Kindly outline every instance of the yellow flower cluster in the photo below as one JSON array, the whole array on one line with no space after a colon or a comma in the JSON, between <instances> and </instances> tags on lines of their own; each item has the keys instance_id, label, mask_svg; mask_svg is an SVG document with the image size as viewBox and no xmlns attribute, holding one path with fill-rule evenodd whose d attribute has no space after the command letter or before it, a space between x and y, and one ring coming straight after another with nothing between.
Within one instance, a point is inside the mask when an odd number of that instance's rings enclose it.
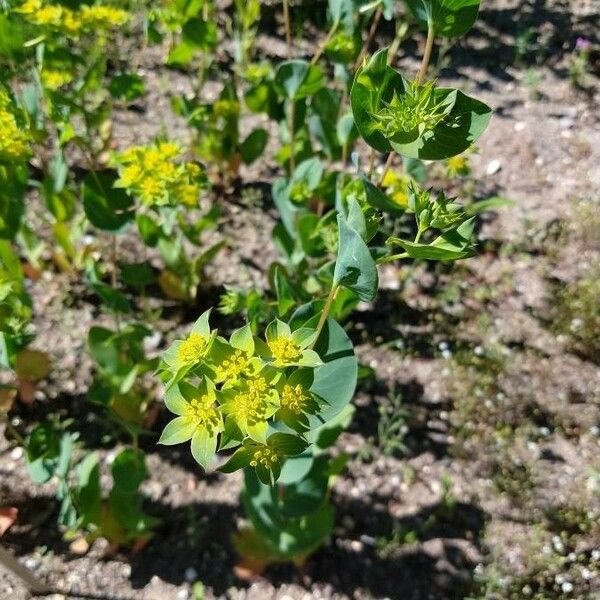
<instances>
[{"instance_id":1,"label":"yellow flower cluster","mask_svg":"<svg viewBox=\"0 0 600 600\"><path fill-rule=\"evenodd\" d=\"M11 109L11 100L6 91L0 89L0 162L18 162L26 160L30 156L29 136L19 128L15 114Z\"/></svg>"},{"instance_id":2,"label":"yellow flower cluster","mask_svg":"<svg viewBox=\"0 0 600 600\"><path fill-rule=\"evenodd\" d=\"M277 366L298 360L302 355L302 351L298 345L289 338L283 337L278 337L268 342L269 348L275 360L274 364Z\"/></svg>"},{"instance_id":3,"label":"yellow flower cluster","mask_svg":"<svg viewBox=\"0 0 600 600\"><path fill-rule=\"evenodd\" d=\"M185 365L189 365L197 362L204 357L208 348L208 339L204 336L198 333L191 333L186 339L181 342L177 352L177 359L179 364Z\"/></svg>"},{"instance_id":4,"label":"yellow flower cluster","mask_svg":"<svg viewBox=\"0 0 600 600\"><path fill-rule=\"evenodd\" d=\"M70 82L73 78L72 74L66 71L62 71L44 68L41 72L41 81L43 86L47 89L52 90L56 90Z\"/></svg>"},{"instance_id":5,"label":"yellow flower cluster","mask_svg":"<svg viewBox=\"0 0 600 600\"><path fill-rule=\"evenodd\" d=\"M306 402L309 398L304 389L299 383L293 387L287 384L284 386L280 396L281 407L289 410L298 415L304 411Z\"/></svg>"},{"instance_id":6,"label":"yellow flower cluster","mask_svg":"<svg viewBox=\"0 0 600 600\"><path fill-rule=\"evenodd\" d=\"M260 376L248 381L243 390L236 395L233 400L236 415L244 419L251 424L257 423L266 419L266 414L269 407L268 399L265 394L269 386L265 378Z\"/></svg>"},{"instance_id":7,"label":"yellow flower cluster","mask_svg":"<svg viewBox=\"0 0 600 600\"><path fill-rule=\"evenodd\" d=\"M226 380L229 379L235 379L244 372L248 365L250 358L247 353L242 351L243 350L236 349L232 356L222 361L218 366L218 373L220 377Z\"/></svg>"},{"instance_id":8,"label":"yellow flower cluster","mask_svg":"<svg viewBox=\"0 0 600 600\"><path fill-rule=\"evenodd\" d=\"M27 0L15 11L21 14L32 24L52 29L66 34L77 35L81 33L101 30L123 25L129 18L129 13L121 9L103 5L84 6L79 10L72 10L60 4L45 3L44 0Z\"/></svg>"},{"instance_id":9,"label":"yellow flower cluster","mask_svg":"<svg viewBox=\"0 0 600 600\"><path fill-rule=\"evenodd\" d=\"M171 142L160 142L147 146L136 146L129 149L117 156L117 162L120 166L119 172L120 177L116 185L126 189L132 194L137 195L146 205L182 204L186 206L193 207L197 205L200 192L204 184L203 172L199 165L193 162L177 162L183 150L176 144Z\"/></svg>"},{"instance_id":10,"label":"yellow flower cluster","mask_svg":"<svg viewBox=\"0 0 600 600\"><path fill-rule=\"evenodd\" d=\"M199 427L203 426L211 433L218 427L221 422L220 414L214 406L213 400L208 395L204 395L199 398L194 398L187 404L186 408L185 417L192 423Z\"/></svg>"},{"instance_id":11,"label":"yellow flower cluster","mask_svg":"<svg viewBox=\"0 0 600 600\"><path fill-rule=\"evenodd\" d=\"M253 467L258 467L256 466L261 465L268 469L272 469L281 459L280 455L275 451L267 446L263 446L254 452L253 457L249 464Z\"/></svg>"}]
</instances>

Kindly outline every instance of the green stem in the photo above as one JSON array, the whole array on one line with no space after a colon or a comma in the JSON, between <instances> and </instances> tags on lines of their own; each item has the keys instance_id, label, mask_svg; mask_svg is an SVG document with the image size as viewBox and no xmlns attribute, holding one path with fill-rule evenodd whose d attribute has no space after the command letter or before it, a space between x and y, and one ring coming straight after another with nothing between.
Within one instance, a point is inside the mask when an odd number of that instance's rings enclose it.
<instances>
[{"instance_id":1,"label":"green stem","mask_svg":"<svg viewBox=\"0 0 600 600\"><path fill-rule=\"evenodd\" d=\"M372 180L374 172L375 165L376 153L375 149L372 148L370 154L369 162L368 179Z\"/></svg>"},{"instance_id":2,"label":"green stem","mask_svg":"<svg viewBox=\"0 0 600 600\"><path fill-rule=\"evenodd\" d=\"M284 21L286 37L287 53L289 59L291 57L292 47L292 39L291 26L289 4L289 0L283 0L283 5Z\"/></svg>"},{"instance_id":3,"label":"green stem","mask_svg":"<svg viewBox=\"0 0 600 600\"><path fill-rule=\"evenodd\" d=\"M425 80L432 52L435 36L435 28L433 23L429 23L428 27L428 31L425 49L420 69L416 79L416 84L421 84Z\"/></svg>"},{"instance_id":4,"label":"green stem","mask_svg":"<svg viewBox=\"0 0 600 600\"><path fill-rule=\"evenodd\" d=\"M404 252L399 254L398 254L379 258L375 263L379 265L410 257L409 256L408 253Z\"/></svg>"},{"instance_id":5,"label":"green stem","mask_svg":"<svg viewBox=\"0 0 600 600\"><path fill-rule=\"evenodd\" d=\"M418 229L418 230L413 243L417 244L418 243L419 243L421 236L424 231L423 229Z\"/></svg>"},{"instance_id":6,"label":"green stem","mask_svg":"<svg viewBox=\"0 0 600 600\"><path fill-rule=\"evenodd\" d=\"M339 289L339 284L333 284L330 290L324 305L316 330L317 334L311 348L315 345L319 337L327 319L329 315L331 308L332 304Z\"/></svg>"},{"instance_id":7,"label":"green stem","mask_svg":"<svg viewBox=\"0 0 600 600\"><path fill-rule=\"evenodd\" d=\"M359 55L353 66L353 71L356 71L360 66L364 59L373 40L376 33L377 29L382 13L382 8L380 4L374 14L374 15L370 30Z\"/></svg>"},{"instance_id":8,"label":"green stem","mask_svg":"<svg viewBox=\"0 0 600 600\"><path fill-rule=\"evenodd\" d=\"M289 119L290 137L290 175L293 176L295 171L296 163L295 150L296 140L295 131L295 127L296 105L295 100L291 100Z\"/></svg>"},{"instance_id":9,"label":"green stem","mask_svg":"<svg viewBox=\"0 0 600 600\"><path fill-rule=\"evenodd\" d=\"M382 186L388 171L390 168L394 158L395 158L396 153L392 150L389 154L378 184L379 188L380 187Z\"/></svg>"},{"instance_id":10,"label":"green stem","mask_svg":"<svg viewBox=\"0 0 600 600\"><path fill-rule=\"evenodd\" d=\"M326 37L311 60L311 65L316 65L318 61L323 53L327 45L331 40L333 36L338 29L339 23L334 23L330 29Z\"/></svg>"}]
</instances>

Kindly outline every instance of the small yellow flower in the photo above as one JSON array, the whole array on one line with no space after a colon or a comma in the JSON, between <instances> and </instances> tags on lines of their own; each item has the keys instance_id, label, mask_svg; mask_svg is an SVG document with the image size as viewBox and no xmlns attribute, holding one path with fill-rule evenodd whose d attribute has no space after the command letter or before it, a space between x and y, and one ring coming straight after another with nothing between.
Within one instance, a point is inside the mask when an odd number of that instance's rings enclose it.
<instances>
[{"instance_id":1,"label":"small yellow flower","mask_svg":"<svg viewBox=\"0 0 600 600\"><path fill-rule=\"evenodd\" d=\"M145 203L150 204L160 201L164 195L165 189L162 181L152 176L148 176L141 180L139 184L139 191L140 197Z\"/></svg>"},{"instance_id":2,"label":"small yellow flower","mask_svg":"<svg viewBox=\"0 0 600 600\"><path fill-rule=\"evenodd\" d=\"M43 69L41 73L41 80L43 85L46 89L55 90L69 83L72 79L72 75L68 72L49 69Z\"/></svg>"},{"instance_id":3,"label":"small yellow flower","mask_svg":"<svg viewBox=\"0 0 600 600\"><path fill-rule=\"evenodd\" d=\"M123 169L121 175L120 179L123 186L127 187L131 187L139 181L143 174L141 167L137 164L134 163L127 166Z\"/></svg>"},{"instance_id":4,"label":"small yellow flower","mask_svg":"<svg viewBox=\"0 0 600 600\"><path fill-rule=\"evenodd\" d=\"M190 207L195 207L198 201L199 189L197 185L186 183L180 183L175 189L175 193L179 202L184 205Z\"/></svg>"},{"instance_id":5,"label":"small yellow flower","mask_svg":"<svg viewBox=\"0 0 600 600\"><path fill-rule=\"evenodd\" d=\"M204 427L211 435L220 426L221 422L220 414L214 405L214 400L207 394L200 397L192 399L185 408L184 417L190 422L196 425L197 428Z\"/></svg>"},{"instance_id":6,"label":"small yellow flower","mask_svg":"<svg viewBox=\"0 0 600 600\"><path fill-rule=\"evenodd\" d=\"M129 19L129 15L126 11L109 6L97 5L92 6L84 6L80 13L81 19L84 24L91 27L101 27L108 28L122 25Z\"/></svg>"},{"instance_id":7,"label":"small yellow flower","mask_svg":"<svg viewBox=\"0 0 600 600\"><path fill-rule=\"evenodd\" d=\"M156 165L155 171L156 175L163 179L172 181L176 179L178 174L178 170L177 166L173 163L169 162L161 162Z\"/></svg>"},{"instance_id":8,"label":"small yellow flower","mask_svg":"<svg viewBox=\"0 0 600 600\"><path fill-rule=\"evenodd\" d=\"M246 352L236 349L234 353L228 358L222 361L217 367L219 378L224 380L235 379L247 369L250 358Z\"/></svg>"},{"instance_id":9,"label":"small yellow flower","mask_svg":"<svg viewBox=\"0 0 600 600\"><path fill-rule=\"evenodd\" d=\"M189 365L198 362L205 356L208 349L209 339L201 334L193 332L186 339L181 342L177 352L177 362L183 365Z\"/></svg>"},{"instance_id":10,"label":"small yellow flower","mask_svg":"<svg viewBox=\"0 0 600 600\"><path fill-rule=\"evenodd\" d=\"M157 144L157 148L164 160L168 160L176 158L181 154L181 149L179 145L173 142L160 142Z\"/></svg>"},{"instance_id":11,"label":"small yellow flower","mask_svg":"<svg viewBox=\"0 0 600 600\"><path fill-rule=\"evenodd\" d=\"M0 89L0 161L17 162L26 160L31 154L29 143L30 140L28 134L19 128L15 115L11 110L10 103L10 98L6 92Z\"/></svg>"},{"instance_id":12,"label":"small yellow flower","mask_svg":"<svg viewBox=\"0 0 600 600\"><path fill-rule=\"evenodd\" d=\"M283 337L279 337L268 341L268 346L275 360L275 365L282 365L296 361L302 357L302 351L299 345L292 341L292 339Z\"/></svg>"},{"instance_id":13,"label":"small yellow flower","mask_svg":"<svg viewBox=\"0 0 600 600\"><path fill-rule=\"evenodd\" d=\"M467 176L470 172L470 166L469 161L467 157L463 155L460 155L449 158L446 163L448 174L450 177L457 176Z\"/></svg>"},{"instance_id":14,"label":"small yellow flower","mask_svg":"<svg viewBox=\"0 0 600 600\"><path fill-rule=\"evenodd\" d=\"M256 466L261 465L269 470L273 468L281 459L280 455L276 451L271 448L267 446L263 446L254 452L253 457L249 464L253 467L258 467Z\"/></svg>"},{"instance_id":15,"label":"small yellow flower","mask_svg":"<svg viewBox=\"0 0 600 600\"><path fill-rule=\"evenodd\" d=\"M281 408L287 409L296 414L300 414L304 411L305 405L310 398L303 388L300 384L293 386L285 384L280 395Z\"/></svg>"},{"instance_id":16,"label":"small yellow flower","mask_svg":"<svg viewBox=\"0 0 600 600\"><path fill-rule=\"evenodd\" d=\"M162 157L160 151L154 147L150 147L143 152L142 157L142 162L143 168L149 171L154 171L162 162Z\"/></svg>"},{"instance_id":17,"label":"small yellow flower","mask_svg":"<svg viewBox=\"0 0 600 600\"><path fill-rule=\"evenodd\" d=\"M193 162L189 162L185 163L185 169L190 178L194 179L198 178L201 174L201 170L199 165Z\"/></svg>"}]
</instances>

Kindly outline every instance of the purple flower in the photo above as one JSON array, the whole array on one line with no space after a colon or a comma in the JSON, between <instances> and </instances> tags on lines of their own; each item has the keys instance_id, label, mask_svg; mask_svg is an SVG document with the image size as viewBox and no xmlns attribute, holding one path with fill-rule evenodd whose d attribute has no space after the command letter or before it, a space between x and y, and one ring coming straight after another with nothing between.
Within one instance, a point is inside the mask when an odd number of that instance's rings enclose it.
<instances>
[{"instance_id":1,"label":"purple flower","mask_svg":"<svg viewBox=\"0 0 600 600\"><path fill-rule=\"evenodd\" d=\"M575 46L576 50L582 51L586 51L591 49L592 44L590 40L586 38L580 37L578 37L576 41L576 45Z\"/></svg>"}]
</instances>

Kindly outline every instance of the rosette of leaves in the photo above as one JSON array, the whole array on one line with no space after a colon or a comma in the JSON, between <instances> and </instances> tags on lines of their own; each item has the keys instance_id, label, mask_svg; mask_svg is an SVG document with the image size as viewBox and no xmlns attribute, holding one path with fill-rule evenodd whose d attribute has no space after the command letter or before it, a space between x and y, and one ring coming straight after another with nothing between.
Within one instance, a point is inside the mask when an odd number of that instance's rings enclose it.
<instances>
[{"instance_id":1,"label":"rosette of leaves","mask_svg":"<svg viewBox=\"0 0 600 600\"><path fill-rule=\"evenodd\" d=\"M456 89L438 87L434 82L423 83L410 81L387 64L388 49L382 49L362 65L356 73L350 96L352 109L357 127L361 135L370 146L382 153L394 151L406 157L427 160L442 160L460 154L470 147L481 135L488 125L492 111L488 106Z\"/></svg>"},{"instance_id":2,"label":"rosette of leaves","mask_svg":"<svg viewBox=\"0 0 600 600\"><path fill-rule=\"evenodd\" d=\"M333 342L340 350L340 355L332 354L327 346L323 347L314 325L290 324L277 319L268 325L263 339L253 335L250 325L234 331L227 340L210 328L208 311L201 316L185 339L175 341L165 353L159 371L166 385L165 404L177 417L168 424L159 442L168 445L190 441L194 458L205 468L209 468L217 451L237 449L220 470L228 472L251 467L264 485L271 485L278 479L287 459L305 452L311 443L311 432L336 415L351 399L346 386L352 386L356 376L356 366L351 345L342 330L332 322L326 331L336 334ZM342 378L349 377L349 384L332 385L336 371Z\"/></svg>"}]
</instances>

